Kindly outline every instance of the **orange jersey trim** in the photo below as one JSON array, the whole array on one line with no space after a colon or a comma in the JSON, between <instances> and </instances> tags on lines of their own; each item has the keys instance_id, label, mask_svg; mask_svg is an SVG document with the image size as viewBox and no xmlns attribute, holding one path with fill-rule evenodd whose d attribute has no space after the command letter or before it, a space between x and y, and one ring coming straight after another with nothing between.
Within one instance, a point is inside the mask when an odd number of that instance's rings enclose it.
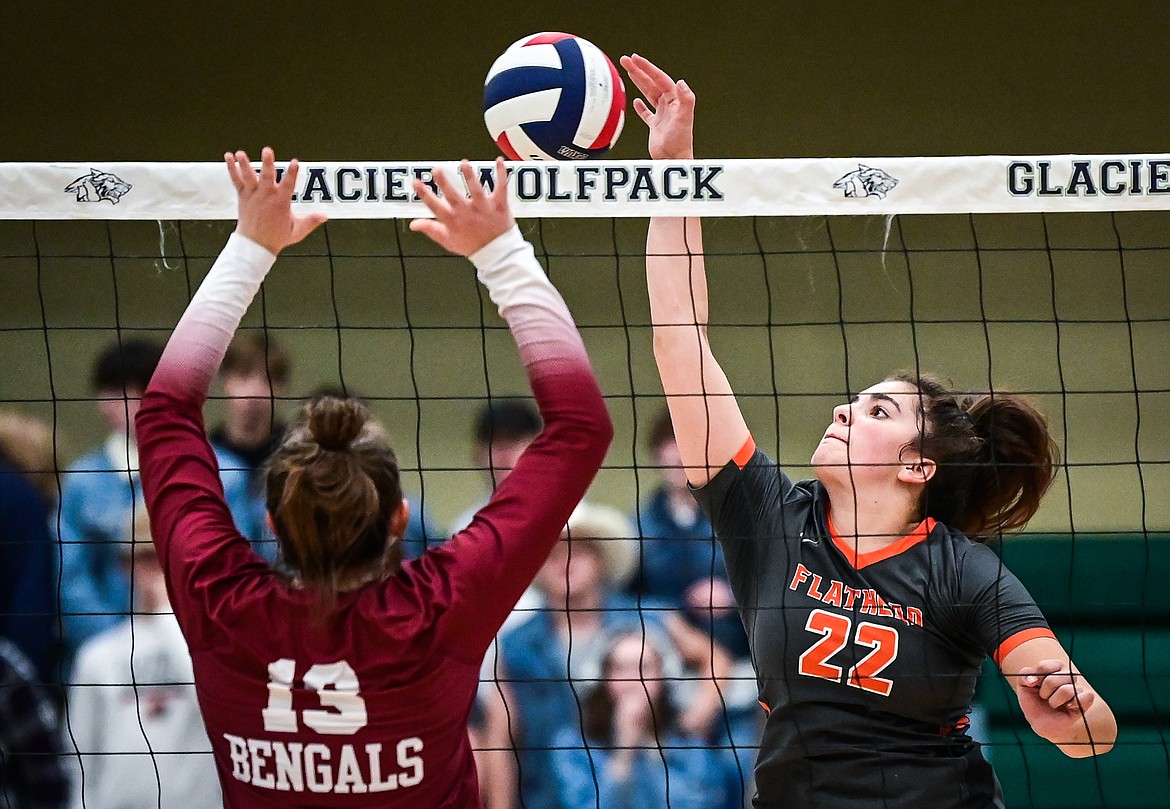
<instances>
[{"instance_id":1,"label":"orange jersey trim","mask_svg":"<svg viewBox=\"0 0 1170 809\"><path fill-rule=\"evenodd\" d=\"M945 736L960 732L966 731L970 726L970 716L964 716L952 725L939 726L939 734Z\"/></svg>"},{"instance_id":2,"label":"orange jersey trim","mask_svg":"<svg viewBox=\"0 0 1170 809\"><path fill-rule=\"evenodd\" d=\"M827 515L828 525L832 541L856 570L860 570L868 566L900 554L926 539L937 523L933 518L929 517L925 519L909 534L885 546L866 553L858 553L852 544L843 539L834 527L831 515Z\"/></svg>"},{"instance_id":3,"label":"orange jersey trim","mask_svg":"<svg viewBox=\"0 0 1170 809\"><path fill-rule=\"evenodd\" d=\"M739 451L733 456L732 460L741 471L754 455L756 448L753 437L749 434L747 439Z\"/></svg>"},{"instance_id":4,"label":"orange jersey trim","mask_svg":"<svg viewBox=\"0 0 1170 809\"><path fill-rule=\"evenodd\" d=\"M1020 631L1010 636L1001 643L992 656L997 666L1001 665L1004 658L1012 651L1027 641L1039 638L1047 638L1056 639L1054 633L1048 628L1039 627Z\"/></svg>"}]
</instances>

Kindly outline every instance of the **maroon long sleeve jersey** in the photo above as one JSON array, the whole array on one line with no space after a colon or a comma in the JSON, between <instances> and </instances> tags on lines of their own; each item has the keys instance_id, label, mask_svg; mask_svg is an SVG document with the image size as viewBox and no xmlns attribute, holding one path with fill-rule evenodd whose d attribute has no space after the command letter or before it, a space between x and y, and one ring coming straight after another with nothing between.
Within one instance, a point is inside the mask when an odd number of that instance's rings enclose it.
<instances>
[{"instance_id":1,"label":"maroon long sleeve jersey","mask_svg":"<svg viewBox=\"0 0 1170 809\"><path fill-rule=\"evenodd\" d=\"M174 607L193 657L196 687L223 790L225 807L473 807L481 805L467 727L482 658L497 630L546 557L602 461L613 431L584 351L549 356L548 330L576 332L565 318L541 323L534 339L518 342L546 426L471 525L444 544L407 563L390 580L341 595L335 611L324 621L315 618L313 592L293 587L254 554L230 517L202 420L203 385L192 385L183 362L163 362L143 399L137 430L144 492Z\"/></svg>"}]
</instances>

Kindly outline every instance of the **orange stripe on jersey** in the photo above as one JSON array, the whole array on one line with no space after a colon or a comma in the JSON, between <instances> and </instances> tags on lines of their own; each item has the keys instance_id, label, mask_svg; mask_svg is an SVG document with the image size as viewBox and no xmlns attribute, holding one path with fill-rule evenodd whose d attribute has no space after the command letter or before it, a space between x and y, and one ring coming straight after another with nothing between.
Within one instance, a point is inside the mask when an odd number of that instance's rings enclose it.
<instances>
[{"instance_id":1,"label":"orange stripe on jersey","mask_svg":"<svg viewBox=\"0 0 1170 809\"><path fill-rule=\"evenodd\" d=\"M758 700L758 702L765 711L766 713L770 714L771 710L768 705L761 700Z\"/></svg>"},{"instance_id":2,"label":"orange stripe on jersey","mask_svg":"<svg viewBox=\"0 0 1170 809\"><path fill-rule=\"evenodd\" d=\"M1056 639L1054 633L1048 628L1039 627L1020 631L1010 636L1001 643L992 656L995 663L1001 665L1004 658L1012 651L1027 641L1038 638L1049 638Z\"/></svg>"},{"instance_id":3,"label":"orange stripe on jersey","mask_svg":"<svg viewBox=\"0 0 1170 809\"><path fill-rule=\"evenodd\" d=\"M731 458L739 469L743 469L754 454L756 449L753 437L750 434L741 449Z\"/></svg>"},{"instance_id":4,"label":"orange stripe on jersey","mask_svg":"<svg viewBox=\"0 0 1170 809\"><path fill-rule=\"evenodd\" d=\"M922 521L913 531L901 538L885 546L866 553L858 553L851 543L842 538L837 531L829 514L827 520L831 538L833 542L853 566L857 570L897 555L926 539L937 524L934 518L929 517Z\"/></svg>"},{"instance_id":5,"label":"orange stripe on jersey","mask_svg":"<svg viewBox=\"0 0 1170 809\"><path fill-rule=\"evenodd\" d=\"M939 731L940 735L946 736L965 731L970 728L970 720L969 716L964 716L952 725L948 725L940 726Z\"/></svg>"}]
</instances>

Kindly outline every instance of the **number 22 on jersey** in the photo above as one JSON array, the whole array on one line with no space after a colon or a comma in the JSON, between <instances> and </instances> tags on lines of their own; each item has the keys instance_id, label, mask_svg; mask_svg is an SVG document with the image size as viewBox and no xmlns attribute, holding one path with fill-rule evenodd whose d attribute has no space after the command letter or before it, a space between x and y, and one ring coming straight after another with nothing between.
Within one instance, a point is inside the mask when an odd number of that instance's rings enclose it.
<instances>
[{"instance_id":1,"label":"number 22 on jersey","mask_svg":"<svg viewBox=\"0 0 1170 809\"><path fill-rule=\"evenodd\" d=\"M809 616L804 629L820 636L799 658L798 670L800 674L847 684L881 696L889 696L893 687L893 680L878 675L896 659L898 653L899 633L893 628L865 621L858 622L855 634L852 620L847 616L815 608ZM846 647L852 637L854 643L872 649L846 672L842 668L827 661Z\"/></svg>"}]
</instances>

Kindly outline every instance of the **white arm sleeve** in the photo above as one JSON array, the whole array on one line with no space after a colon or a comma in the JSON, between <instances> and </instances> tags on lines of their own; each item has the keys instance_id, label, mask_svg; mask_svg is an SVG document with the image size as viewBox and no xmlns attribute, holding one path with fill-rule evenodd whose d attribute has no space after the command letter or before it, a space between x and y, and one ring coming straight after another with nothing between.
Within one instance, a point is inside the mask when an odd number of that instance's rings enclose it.
<instances>
[{"instance_id":1,"label":"white arm sleeve","mask_svg":"<svg viewBox=\"0 0 1170 809\"><path fill-rule=\"evenodd\" d=\"M167 345L158 369L166 374L182 389L205 396L238 325L276 259L275 255L248 238L237 233L233 233L208 274L193 297Z\"/></svg>"},{"instance_id":2,"label":"white arm sleeve","mask_svg":"<svg viewBox=\"0 0 1170 809\"><path fill-rule=\"evenodd\" d=\"M560 362L588 363L583 343L566 305L537 260L532 246L522 236L517 226L513 227L469 257L477 270L477 275L510 328L526 366L542 365L544 370L555 372Z\"/></svg>"}]
</instances>

